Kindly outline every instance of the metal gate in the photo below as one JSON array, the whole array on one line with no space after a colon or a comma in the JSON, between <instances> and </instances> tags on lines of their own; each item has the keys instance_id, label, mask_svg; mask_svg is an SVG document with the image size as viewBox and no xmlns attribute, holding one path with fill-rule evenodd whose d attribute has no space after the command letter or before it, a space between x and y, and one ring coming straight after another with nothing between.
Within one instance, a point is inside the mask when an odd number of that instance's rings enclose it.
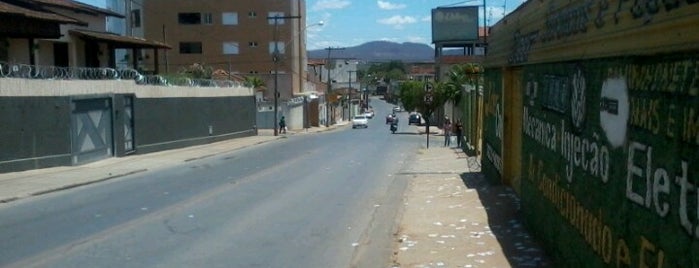
<instances>
[{"instance_id":1,"label":"metal gate","mask_svg":"<svg viewBox=\"0 0 699 268\"><path fill-rule=\"evenodd\" d=\"M134 133L133 128L134 124L133 115L133 96L124 96L124 105L123 109L124 113L123 124L124 134L123 132L124 144L124 150L127 154L132 152L135 150L134 145Z\"/></svg>"},{"instance_id":2,"label":"metal gate","mask_svg":"<svg viewBox=\"0 0 699 268\"><path fill-rule=\"evenodd\" d=\"M82 164L107 158L112 156L112 110L110 98L96 98L94 99L77 99L72 101L72 125L71 129L72 143L72 164Z\"/></svg>"}]
</instances>

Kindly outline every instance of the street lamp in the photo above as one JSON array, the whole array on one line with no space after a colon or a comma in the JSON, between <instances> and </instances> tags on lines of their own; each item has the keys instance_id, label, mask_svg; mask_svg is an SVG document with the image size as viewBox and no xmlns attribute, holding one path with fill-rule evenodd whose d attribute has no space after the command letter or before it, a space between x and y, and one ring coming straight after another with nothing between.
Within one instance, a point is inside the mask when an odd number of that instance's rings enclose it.
<instances>
[{"instance_id":1,"label":"street lamp","mask_svg":"<svg viewBox=\"0 0 699 268\"><path fill-rule=\"evenodd\" d=\"M289 42L291 42L298 37L298 41L300 45L298 47L299 58L298 65L299 74L303 74L299 78L299 91L303 92L305 91L304 84L304 80L306 80L303 75L308 65L307 56L306 39L307 39L306 35L307 29L308 29L314 26L324 26L324 21L321 20L315 23L307 25L298 32Z\"/></svg>"},{"instance_id":2,"label":"street lamp","mask_svg":"<svg viewBox=\"0 0 699 268\"><path fill-rule=\"evenodd\" d=\"M274 136L278 136L278 130L277 126L278 118L278 100L279 96L278 87L278 76L280 56L278 43L278 28L279 20L284 19L300 19L302 16L280 16L276 15L271 17L267 17L268 20L273 18L274 22L274 29L273 34L274 50L272 59L274 63L274 120L273 124L274 130Z\"/></svg>"}]
</instances>

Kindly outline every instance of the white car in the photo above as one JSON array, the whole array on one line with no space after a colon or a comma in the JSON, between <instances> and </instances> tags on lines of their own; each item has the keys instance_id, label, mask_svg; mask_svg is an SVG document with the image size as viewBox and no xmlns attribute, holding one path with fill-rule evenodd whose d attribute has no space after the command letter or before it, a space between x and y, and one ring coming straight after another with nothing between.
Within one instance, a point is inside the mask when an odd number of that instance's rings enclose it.
<instances>
[{"instance_id":1,"label":"white car","mask_svg":"<svg viewBox=\"0 0 699 268\"><path fill-rule=\"evenodd\" d=\"M352 120L352 127L353 129L359 127L368 128L368 118L364 115L356 115Z\"/></svg>"},{"instance_id":2,"label":"white car","mask_svg":"<svg viewBox=\"0 0 699 268\"><path fill-rule=\"evenodd\" d=\"M365 115L368 119L372 119L374 116L374 112L371 110L366 111L364 113L364 117Z\"/></svg>"}]
</instances>

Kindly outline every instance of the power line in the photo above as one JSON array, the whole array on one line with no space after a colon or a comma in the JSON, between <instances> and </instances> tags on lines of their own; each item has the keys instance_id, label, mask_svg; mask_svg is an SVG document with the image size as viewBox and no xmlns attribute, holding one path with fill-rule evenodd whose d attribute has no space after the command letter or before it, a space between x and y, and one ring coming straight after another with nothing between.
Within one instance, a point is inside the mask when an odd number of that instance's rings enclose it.
<instances>
[{"instance_id":1,"label":"power line","mask_svg":"<svg viewBox=\"0 0 699 268\"><path fill-rule=\"evenodd\" d=\"M464 1L451 4L446 5L438 6L438 8L443 7L449 7L456 6L472 2L478 2L478 0L472 0L468 1Z\"/></svg>"}]
</instances>

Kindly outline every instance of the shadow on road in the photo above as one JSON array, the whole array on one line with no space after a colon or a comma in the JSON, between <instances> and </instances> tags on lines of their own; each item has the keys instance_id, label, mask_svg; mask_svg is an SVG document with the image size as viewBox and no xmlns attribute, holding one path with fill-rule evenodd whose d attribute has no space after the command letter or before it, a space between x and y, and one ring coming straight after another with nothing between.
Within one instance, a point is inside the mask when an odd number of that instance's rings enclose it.
<instances>
[{"instance_id":1,"label":"shadow on road","mask_svg":"<svg viewBox=\"0 0 699 268\"><path fill-rule=\"evenodd\" d=\"M419 135L418 133L414 132L402 132L396 131L395 133L391 133L393 135ZM388 132L390 133L390 131Z\"/></svg>"},{"instance_id":2,"label":"shadow on road","mask_svg":"<svg viewBox=\"0 0 699 268\"><path fill-rule=\"evenodd\" d=\"M504 185L495 185L488 182L481 172L472 172L461 174L461 178L467 188L476 190L480 200L487 213L489 225L493 234L498 241L511 267L555 267L546 254L524 227L523 223L519 216L520 201L516 194L511 188Z\"/></svg>"}]
</instances>

